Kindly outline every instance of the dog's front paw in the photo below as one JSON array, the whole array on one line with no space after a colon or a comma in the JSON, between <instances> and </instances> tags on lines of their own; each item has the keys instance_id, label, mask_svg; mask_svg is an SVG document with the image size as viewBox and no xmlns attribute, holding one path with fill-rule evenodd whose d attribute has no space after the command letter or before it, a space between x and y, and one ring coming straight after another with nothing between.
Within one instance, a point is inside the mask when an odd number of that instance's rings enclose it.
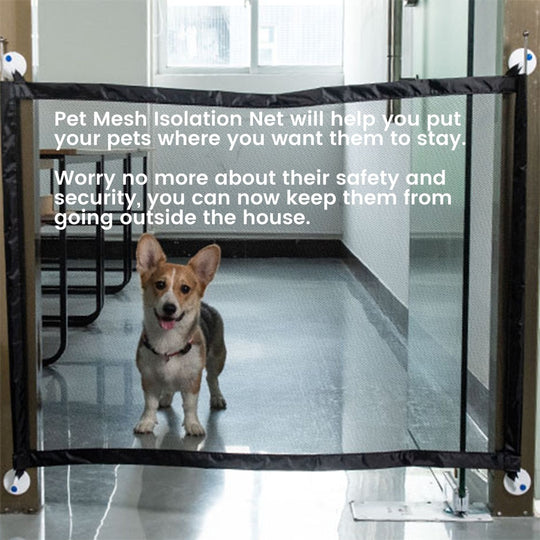
<instances>
[{"instance_id":1,"label":"dog's front paw","mask_svg":"<svg viewBox=\"0 0 540 540\"><path fill-rule=\"evenodd\" d=\"M210 406L212 410L221 410L226 409L227 405L225 398L221 395L217 396L212 396L210 402Z\"/></svg>"},{"instance_id":2,"label":"dog's front paw","mask_svg":"<svg viewBox=\"0 0 540 540\"><path fill-rule=\"evenodd\" d=\"M203 436L206 434L204 429L198 420L187 420L183 423L185 428L187 436Z\"/></svg>"},{"instance_id":3,"label":"dog's front paw","mask_svg":"<svg viewBox=\"0 0 540 540\"><path fill-rule=\"evenodd\" d=\"M156 423L154 420L148 419L141 419L135 427L134 432L138 434L152 433L154 427Z\"/></svg>"}]
</instances>

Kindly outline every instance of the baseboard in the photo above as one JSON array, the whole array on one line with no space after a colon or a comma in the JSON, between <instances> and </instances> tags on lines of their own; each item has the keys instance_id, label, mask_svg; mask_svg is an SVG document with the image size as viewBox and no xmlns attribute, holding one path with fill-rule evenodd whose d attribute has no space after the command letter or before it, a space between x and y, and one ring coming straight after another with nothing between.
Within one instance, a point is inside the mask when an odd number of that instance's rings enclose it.
<instances>
[{"instance_id":1,"label":"baseboard","mask_svg":"<svg viewBox=\"0 0 540 540\"><path fill-rule=\"evenodd\" d=\"M224 258L260 258L283 257L314 258L339 258L344 260L357 280L364 286L384 313L391 321L402 336L407 336L408 320L408 310L377 277L338 239L249 239L245 240L233 239L181 239L161 238L157 236L169 258L180 257L190 257L207 244L215 242L219 243ZM92 258L95 251L95 240L87 237L69 237L68 242L68 253L70 258L83 259ZM106 241L105 246L105 258L114 260L122 258L123 249L121 241ZM42 237L41 245L42 253L50 257L56 257L58 253L58 241L56 237ZM134 241L132 248L134 254L136 246Z\"/></svg>"},{"instance_id":2,"label":"baseboard","mask_svg":"<svg viewBox=\"0 0 540 540\"><path fill-rule=\"evenodd\" d=\"M249 239L245 240L213 238L199 239L181 239L161 238L156 235L168 257L191 257L201 248L213 242L220 244L223 258L255 258L288 257L311 258L329 257L338 258L342 256L342 242L337 239ZM95 240L87 237L69 237L68 242L68 249L69 257L80 259L92 258L95 251ZM123 250L121 242L115 240L105 242L105 256L109 259L122 259ZM41 245L43 253L54 258L58 253L58 238L43 237ZM135 254L136 242L132 242L132 249Z\"/></svg>"},{"instance_id":3,"label":"baseboard","mask_svg":"<svg viewBox=\"0 0 540 540\"><path fill-rule=\"evenodd\" d=\"M342 256L351 271L358 281L360 281L374 299L386 317L388 317L400 334L405 338L408 334L408 309L381 281L369 268L365 265L342 243L343 252Z\"/></svg>"},{"instance_id":4,"label":"baseboard","mask_svg":"<svg viewBox=\"0 0 540 540\"><path fill-rule=\"evenodd\" d=\"M463 237L456 235L435 234L431 235L418 235L412 234L410 240L410 255L411 259L416 258L430 257L447 258L461 257L463 254Z\"/></svg>"}]
</instances>

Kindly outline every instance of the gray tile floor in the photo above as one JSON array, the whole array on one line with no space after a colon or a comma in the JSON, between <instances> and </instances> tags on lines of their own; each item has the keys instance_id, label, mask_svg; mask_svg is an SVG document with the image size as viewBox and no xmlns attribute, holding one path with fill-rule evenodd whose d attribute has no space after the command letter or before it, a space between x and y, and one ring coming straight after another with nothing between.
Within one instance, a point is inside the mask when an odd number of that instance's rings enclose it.
<instances>
[{"instance_id":1,"label":"gray tile floor","mask_svg":"<svg viewBox=\"0 0 540 540\"><path fill-rule=\"evenodd\" d=\"M175 399L173 411L161 412L154 436L135 437L131 430L142 408L142 393L133 359L141 322L137 278L115 297L108 297L104 312L93 326L71 332L68 352L54 367L45 370L43 384L44 448L109 447L183 448L228 451L297 453L358 452L414 448L408 399L411 392L406 344L340 260L257 259L224 261L215 281L208 290L207 301L220 309L226 323L229 358L221 383L230 408L217 414L208 412L208 392L204 389L198 410L209 434L205 439L184 437L180 402ZM128 466L75 466L44 469L45 510L37 516L0 516L0 539L61 539L142 540L234 538L238 540L281 539L474 539L540 538L540 525L536 519L496 519L491 523L412 523L354 522L349 501L427 501L441 493L430 471L414 469L329 473L228 471ZM438 427L435 418L422 433L437 442ZM82 306L71 305L71 313Z\"/></svg>"},{"instance_id":2,"label":"gray tile floor","mask_svg":"<svg viewBox=\"0 0 540 540\"><path fill-rule=\"evenodd\" d=\"M252 259L248 260L224 260L217 277L207 290L206 300L220 309L225 322L228 359L220 384L230 407L225 411L209 413L207 388L204 384L199 406L201 419L207 426L208 436L200 443L201 449L220 451L234 448L252 452L319 453L390 450L415 447L407 428L407 392L406 349L403 342L361 286L353 279L346 266L339 260ZM139 280L135 277L120 294L107 298L107 306L94 325L70 332L68 351L53 368L44 371L43 401L44 449L72 447L130 447L135 444L157 445L161 448L182 448L193 441L184 438L180 396L176 395L172 410L161 411L155 439L134 436L132 430L142 410L143 401L139 375L133 362L141 325ZM70 308L71 314L82 306L75 305Z\"/></svg>"}]
</instances>

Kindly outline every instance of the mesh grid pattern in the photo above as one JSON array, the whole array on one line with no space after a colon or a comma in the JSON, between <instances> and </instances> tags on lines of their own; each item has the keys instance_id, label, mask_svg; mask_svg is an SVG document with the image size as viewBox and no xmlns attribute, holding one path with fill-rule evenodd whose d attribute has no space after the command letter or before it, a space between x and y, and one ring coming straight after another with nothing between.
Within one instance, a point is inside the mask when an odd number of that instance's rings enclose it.
<instances>
[{"instance_id":1,"label":"mesh grid pattern","mask_svg":"<svg viewBox=\"0 0 540 540\"><path fill-rule=\"evenodd\" d=\"M402 100L401 115L413 125L385 124L386 102L351 103L279 110L73 101L40 101L39 148L56 148L55 133L73 132L85 138L99 133L98 142L90 148L75 144L78 149L100 151L111 134L131 138L135 131L146 144L118 144L115 149L139 147L149 151L149 198L175 194L180 204L157 203L153 212L195 212L199 218L195 225L154 224L149 227L158 234L180 240L191 237L241 238L256 237L340 238L408 310L408 336L399 335L364 288L337 260L293 261L282 263L250 261L224 266L208 294L223 311L228 333L229 363L223 376L223 385L232 387L237 404L219 418L207 417L217 430L204 445L205 450L290 453L374 452L403 449L458 450L459 428L463 224L465 97L453 96ZM142 395L133 359L139 330L138 291L134 285L118 299L114 297L90 332L73 332L71 344L56 371L67 382L67 398L60 399L56 385L48 380L45 396L45 448L94 447L104 444L130 445L132 425L142 406ZM492 186L487 202L476 202L490 209L496 180L486 164L498 161L495 120L499 96L475 96L473 183ZM470 376L486 391L469 413L470 451L487 451L491 374L488 333L471 336ZM88 118L145 118L147 123L136 126L55 126L56 111ZM447 122L458 113L462 125L433 127L432 133L461 137L453 150L446 146L414 144L420 134L429 135L428 115L441 115ZM292 226L241 222L245 211L266 213L303 212L306 222ZM162 448L187 448L181 436L181 420L174 415L162 416ZM335 196L336 203L326 209L318 204L287 206L288 191ZM345 204L343 191L394 195L396 204ZM326 184L283 185L283 171L329 175ZM449 193L452 205L404 204L407 189L412 194ZM409 173L441 173L447 174L444 186L414 186L404 182ZM204 210L236 214L237 220L233 226L203 223L201 216ZM474 233L475 243L491 242L493 215L484 214ZM471 327L488 328L492 307L489 301L471 313ZM79 436L67 440L60 426L64 421L78 426L90 410L93 418ZM493 272L491 254L473 260L472 275L490 276ZM232 171L248 180L237 186L217 186L212 179ZM238 196L255 197L264 193L279 199L279 204L238 204ZM241 126L186 126L186 119L200 121L206 117L209 122L238 122ZM204 139L205 135L219 136L220 144L184 145L184 139ZM169 174L181 180L171 187L155 184L156 174ZM208 185L181 185L189 175L207 174ZM338 186L337 175L364 177L363 184ZM121 160L109 160L104 167L121 178ZM382 173L400 176L393 189L381 183ZM392 145L391 131L414 141L409 145ZM230 149L229 135L256 142ZM195 203L214 193L230 204ZM78 174L94 172L94 163L70 166ZM50 189L48 171L41 171L41 194ZM93 381L105 376L108 389L96 393ZM308 144L273 144L275 135ZM157 117L177 122L178 126L155 126ZM330 144L342 140L363 137L361 144ZM253 117L266 117L265 126L248 125ZM137 187L135 209L142 209L142 191ZM315 126L294 126L300 116ZM69 187L72 193L87 193L88 187ZM200 402L201 417L206 418L205 397ZM78 228L77 234L93 234L92 228ZM378 177L371 183L365 179L370 172ZM170 135L174 144L159 144ZM118 203L103 210L122 210ZM84 304L84 299L77 299L73 309Z\"/></svg>"}]
</instances>

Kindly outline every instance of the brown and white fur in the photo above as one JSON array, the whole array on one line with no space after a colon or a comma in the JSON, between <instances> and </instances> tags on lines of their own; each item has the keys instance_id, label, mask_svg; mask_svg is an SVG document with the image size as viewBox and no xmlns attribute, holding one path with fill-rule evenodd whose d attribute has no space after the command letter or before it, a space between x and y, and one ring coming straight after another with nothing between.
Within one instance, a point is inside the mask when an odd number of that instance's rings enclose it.
<instances>
[{"instance_id":1,"label":"brown and white fur","mask_svg":"<svg viewBox=\"0 0 540 540\"><path fill-rule=\"evenodd\" d=\"M201 301L206 287L213 278L220 263L221 249L215 244L204 247L185 265L167 263L165 255L158 241L150 234L143 234L138 243L136 255L137 267L141 280L144 307L143 330L137 351L137 366L141 374L145 403L145 407L141 417L134 429L135 433L151 433L156 423L158 407L170 407L176 390L182 393L184 416L184 427L187 435L201 436L206 433L198 418L197 405L203 370L206 366L212 409L223 409L227 406L219 387L218 377L224 366L226 351L223 335L223 322L217 311Z\"/></svg>"}]
</instances>

